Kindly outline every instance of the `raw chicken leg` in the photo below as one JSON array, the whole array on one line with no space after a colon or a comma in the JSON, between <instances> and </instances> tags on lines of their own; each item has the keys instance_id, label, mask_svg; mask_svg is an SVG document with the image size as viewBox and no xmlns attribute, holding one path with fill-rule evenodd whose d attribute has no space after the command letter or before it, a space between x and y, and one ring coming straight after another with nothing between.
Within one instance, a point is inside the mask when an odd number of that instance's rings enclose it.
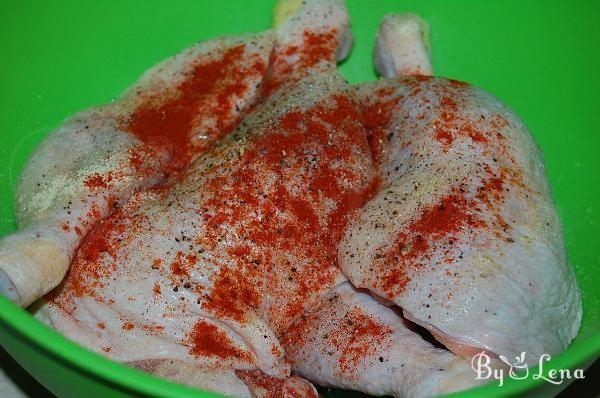
<instances>
[{"instance_id":1,"label":"raw chicken leg","mask_svg":"<svg viewBox=\"0 0 600 398\"><path fill-rule=\"evenodd\" d=\"M335 263L344 214L362 205L373 184L374 170L370 160L365 132L360 123L359 108L349 94L350 86L335 72L335 56L349 22L341 1L305 1L293 16L276 29L277 45L265 82L263 102L220 144L194 161L184 176L169 187L139 193L107 219L98 224L82 244L64 283L55 293L49 309L52 324L65 335L116 360L132 363L161 375L205 388L248 396L249 392L224 390L234 375L248 384L270 377L288 378L290 370L277 336L336 283L341 274ZM297 386L298 378L285 381Z\"/></svg>"},{"instance_id":2,"label":"raw chicken leg","mask_svg":"<svg viewBox=\"0 0 600 398\"><path fill-rule=\"evenodd\" d=\"M365 288L401 307L407 318L426 328L449 349L467 359L483 349L494 356L516 357L526 351L526 363L535 363L542 354L556 354L565 349L577 333L581 318L581 296L565 252L561 227L555 209L539 149L522 121L504 105L482 90L460 82L440 78L402 77L362 86L358 92L369 115L379 109L380 123L371 123L371 144L379 163L384 189L356 215L350 223L340 247L339 260L344 272L356 287Z\"/></svg>"},{"instance_id":3,"label":"raw chicken leg","mask_svg":"<svg viewBox=\"0 0 600 398\"><path fill-rule=\"evenodd\" d=\"M356 390L375 395L392 395L398 397L421 397L443 394L471 387L477 383L469 363L445 350L434 347L411 329L404 319L392 309L380 303L367 293L358 291L347 282L333 290L316 306L287 332L282 342L295 371L320 385Z\"/></svg>"},{"instance_id":4,"label":"raw chicken leg","mask_svg":"<svg viewBox=\"0 0 600 398\"><path fill-rule=\"evenodd\" d=\"M218 39L198 44L163 62L150 70L115 103L81 112L70 119L43 142L26 165L16 189L16 215L19 231L0 242L0 292L25 307L60 283L81 240L97 221L105 217L120 203L124 202L135 191L172 179L181 173L191 159L233 128L242 114L253 102L265 71L273 43L273 32L263 34Z\"/></svg>"},{"instance_id":5,"label":"raw chicken leg","mask_svg":"<svg viewBox=\"0 0 600 398\"><path fill-rule=\"evenodd\" d=\"M330 291L285 333L282 342L286 351L286 356L295 372L322 385L356 390L375 395L393 395L399 397L428 396L460 390L477 384L469 364L446 350L435 348L421 337L400 315L365 292L359 292L346 281ZM373 127L371 121L379 121L382 112L392 111L383 106L381 109L365 109L363 117L368 127ZM403 23L412 23L416 17L398 18ZM384 21L385 26L391 24L387 17ZM408 48L398 43L401 48Z\"/></svg>"}]
</instances>

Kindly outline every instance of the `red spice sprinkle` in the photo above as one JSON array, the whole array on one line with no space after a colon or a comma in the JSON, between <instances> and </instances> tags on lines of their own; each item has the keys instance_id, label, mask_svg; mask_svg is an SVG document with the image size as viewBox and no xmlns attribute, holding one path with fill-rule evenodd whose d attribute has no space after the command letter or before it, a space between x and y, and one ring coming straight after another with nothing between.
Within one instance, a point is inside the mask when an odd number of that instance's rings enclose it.
<instances>
[{"instance_id":1,"label":"red spice sprinkle","mask_svg":"<svg viewBox=\"0 0 600 398\"><path fill-rule=\"evenodd\" d=\"M121 328L124 330L131 330L135 327L133 323L129 322L124 322L126 323L123 323Z\"/></svg>"},{"instance_id":2,"label":"red spice sprinkle","mask_svg":"<svg viewBox=\"0 0 600 398\"><path fill-rule=\"evenodd\" d=\"M191 157L191 134L194 120L198 120L202 114L217 121L214 130L203 132L210 137L208 141L213 142L225 134L234 127L231 111L231 105L234 98L248 89L243 77L247 75L262 74L267 66L250 56L244 57L245 45L239 45L225 51L218 59L197 64L185 80L176 87L176 94L166 98L158 106L155 96L151 95L134 111L126 125L126 129L152 148L158 148L170 154L170 171L177 176L187 165ZM140 156L132 157L132 164L139 162ZM254 60L249 67L250 60Z\"/></svg>"},{"instance_id":3,"label":"red spice sprinkle","mask_svg":"<svg viewBox=\"0 0 600 398\"><path fill-rule=\"evenodd\" d=\"M88 295L95 297L95 287L101 286L100 278L108 276L116 266L117 250L119 246L118 236L125 232L125 226L118 221L122 219L121 214L121 210L117 210L105 219L98 221L85 237L78 248L73 261L65 279L65 287L64 292L77 297ZM74 227L79 235L81 232L78 227ZM112 265L109 261L113 261Z\"/></svg>"},{"instance_id":4,"label":"red spice sprinkle","mask_svg":"<svg viewBox=\"0 0 600 398\"><path fill-rule=\"evenodd\" d=\"M386 134L389 129L393 113L398 103L402 100L402 96L397 96L388 98L393 92L393 88L383 88L378 90L374 93L377 99L372 103L362 107L362 120L367 132L367 137L374 163L377 167L380 163L386 137Z\"/></svg>"},{"instance_id":5,"label":"red spice sprinkle","mask_svg":"<svg viewBox=\"0 0 600 398\"><path fill-rule=\"evenodd\" d=\"M343 320L339 324L338 329L333 332L331 336L332 343L336 350L341 353L339 357L338 364L340 371L344 374L351 375L357 368L358 363L368 359L368 357L374 355L382 350L386 337L390 335L393 331L387 326L379 323L369 315L363 313L360 309L355 307L347 313Z\"/></svg>"},{"instance_id":6,"label":"red spice sprinkle","mask_svg":"<svg viewBox=\"0 0 600 398\"><path fill-rule=\"evenodd\" d=\"M153 292L155 295L156 296L161 294L161 288L159 283L155 283L153 287Z\"/></svg>"},{"instance_id":7,"label":"red spice sprinkle","mask_svg":"<svg viewBox=\"0 0 600 398\"><path fill-rule=\"evenodd\" d=\"M219 272L210 294L210 299L202 304L202 308L208 311L212 311L216 315L222 317L227 317L239 321L243 320L248 307L257 308L260 302L260 295L257 287L248 282L243 274L238 269L229 270L224 266Z\"/></svg>"},{"instance_id":8,"label":"red spice sprinkle","mask_svg":"<svg viewBox=\"0 0 600 398\"><path fill-rule=\"evenodd\" d=\"M458 107L456 103L452 98L448 97L443 97L441 101L441 105L447 107L452 110L455 111L459 110L458 109Z\"/></svg>"},{"instance_id":9,"label":"red spice sprinkle","mask_svg":"<svg viewBox=\"0 0 600 398\"><path fill-rule=\"evenodd\" d=\"M254 389L258 388L264 390L264 394L260 397L269 398L278 398L283 397L283 390L285 379L274 378L265 374L258 370L252 371L236 371L236 375L244 381L248 385Z\"/></svg>"},{"instance_id":10,"label":"red spice sprinkle","mask_svg":"<svg viewBox=\"0 0 600 398\"><path fill-rule=\"evenodd\" d=\"M107 218L109 219L101 220L93 230L93 233L88 233L84 242L80 246L77 254L81 260L89 265L98 263L100 259L105 253L115 258L116 257L116 253L112 244L112 240L108 235L107 237L109 231L113 231L116 226L112 218Z\"/></svg>"},{"instance_id":11,"label":"red spice sprinkle","mask_svg":"<svg viewBox=\"0 0 600 398\"><path fill-rule=\"evenodd\" d=\"M460 128L462 132L467 134L474 142L483 143L489 142L488 141L488 139L478 130L474 128L473 124L469 123L464 123Z\"/></svg>"},{"instance_id":12,"label":"red spice sprinkle","mask_svg":"<svg viewBox=\"0 0 600 398\"><path fill-rule=\"evenodd\" d=\"M332 29L330 32L320 33L320 34L306 30L304 33L304 45L301 50L301 55L304 68L313 66L319 62L325 60L333 62L335 59L335 52L337 48L336 29Z\"/></svg>"},{"instance_id":13,"label":"red spice sprinkle","mask_svg":"<svg viewBox=\"0 0 600 398\"><path fill-rule=\"evenodd\" d=\"M381 259L376 260L383 269L382 288L386 293L393 294L401 292L410 281L409 273L420 268L419 258L426 256L432 243L458 232L464 227L477 228L485 226L484 222L478 219L472 212L473 201L466 200L465 196L454 193L443 198L438 205L428 207L422 212L421 216L408 227L408 232L400 232L391 247Z\"/></svg>"},{"instance_id":14,"label":"red spice sprinkle","mask_svg":"<svg viewBox=\"0 0 600 398\"><path fill-rule=\"evenodd\" d=\"M448 79L448 80L451 84L452 85L456 87L466 87L470 86L470 84L465 82L460 81L452 79Z\"/></svg>"},{"instance_id":15,"label":"red spice sprinkle","mask_svg":"<svg viewBox=\"0 0 600 398\"><path fill-rule=\"evenodd\" d=\"M98 328L103 329L103 331L106 327L104 323L100 322L101 323L97 323Z\"/></svg>"},{"instance_id":16,"label":"red spice sprinkle","mask_svg":"<svg viewBox=\"0 0 600 398\"><path fill-rule=\"evenodd\" d=\"M245 360L250 360L250 354L234 346L227 334L216 326L204 321L198 321L195 325L186 342L191 346L189 353L198 357L216 357L222 359L230 359L235 358Z\"/></svg>"},{"instance_id":17,"label":"red spice sprinkle","mask_svg":"<svg viewBox=\"0 0 600 398\"><path fill-rule=\"evenodd\" d=\"M240 239L227 248L227 261L236 264L221 267L219 272L213 279L213 285L207 299L202 304L205 310L235 319L242 319L248 310L260 308L264 288L280 301L280 305L269 307L269 316L276 331L285 330L290 322L301 313L306 305L334 282L339 272L337 265L337 243L341 237L348 215L361 206L376 192L377 185L369 158L365 132L360 123L360 113L356 103L344 94L330 99L332 104L321 103L306 111L292 110L280 118L269 131L255 137L240 159L232 164L228 175L213 178L204 185L209 199L201 205L208 227L199 244L210 248L225 233ZM270 285L266 286L263 273L272 268L277 268L277 278L269 278ZM305 261L297 267L284 259L290 256L301 256ZM334 167L336 161L351 165L361 162L361 167ZM324 203L336 204L333 209Z\"/></svg>"},{"instance_id":18,"label":"red spice sprinkle","mask_svg":"<svg viewBox=\"0 0 600 398\"><path fill-rule=\"evenodd\" d=\"M417 258L426 253L429 248L429 242L419 235L411 242L408 235L403 233L399 233L387 253L383 258L386 263L386 273L381 286L384 292L392 293L397 290L402 291L410 281L408 267L419 265L413 264Z\"/></svg>"},{"instance_id":19,"label":"red spice sprinkle","mask_svg":"<svg viewBox=\"0 0 600 398\"><path fill-rule=\"evenodd\" d=\"M436 134L435 138L439 141L443 142L446 147L450 146L452 143L454 139L452 133L446 129L442 128L443 127L438 127L436 130Z\"/></svg>"},{"instance_id":20,"label":"red spice sprinkle","mask_svg":"<svg viewBox=\"0 0 600 398\"><path fill-rule=\"evenodd\" d=\"M184 276L189 277L189 272L192 267L197 264L198 260L197 256L193 254L186 255L182 252L178 251L176 255L176 259L170 266L171 271L174 275L179 276Z\"/></svg>"},{"instance_id":21,"label":"red spice sprinkle","mask_svg":"<svg viewBox=\"0 0 600 398\"><path fill-rule=\"evenodd\" d=\"M414 222L409 229L412 232L423 235L424 237L439 238L451 233L457 232L465 226L476 227L482 226L482 222L478 220L476 216L471 213L469 202L464 196L456 193L442 198L441 203L437 206L431 207L426 209L418 220Z\"/></svg>"},{"instance_id":22,"label":"red spice sprinkle","mask_svg":"<svg viewBox=\"0 0 600 398\"><path fill-rule=\"evenodd\" d=\"M477 195L477 199L484 203L494 214L496 222L503 230L507 230L509 228L509 224L504 219L501 214L497 210L495 204L499 203L503 200L502 193L504 190L504 183L505 177L503 172L497 177L493 177L486 181L484 181Z\"/></svg>"},{"instance_id":23,"label":"red spice sprinkle","mask_svg":"<svg viewBox=\"0 0 600 398\"><path fill-rule=\"evenodd\" d=\"M471 139L475 142L478 142L483 143L488 141L486 137L482 134L479 132L474 132L474 133L470 135Z\"/></svg>"},{"instance_id":24,"label":"red spice sprinkle","mask_svg":"<svg viewBox=\"0 0 600 398\"><path fill-rule=\"evenodd\" d=\"M154 333L160 333L164 331L164 326L158 325L143 325L142 328L144 331Z\"/></svg>"},{"instance_id":25,"label":"red spice sprinkle","mask_svg":"<svg viewBox=\"0 0 600 398\"><path fill-rule=\"evenodd\" d=\"M61 224L61 228L66 232L70 232L70 223L67 221L66 221Z\"/></svg>"},{"instance_id":26,"label":"red spice sprinkle","mask_svg":"<svg viewBox=\"0 0 600 398\"><path fill-rule=\"evenodd\" d=\"M294 384L286 384L286 379L272 377L265 374L258 370L246 371L236 370L236 375L247 385L251 387L251 390L257 390L261 391L260 396L264 398L279 398L283 397L306 398L318 398L318 395L307 384L302 386L300 390L294 389Z\"/></svg>"},{"instance_id":27,"label":"red spice sprinkle","mask_svg":"<svg viewBox=\"0 0 600 398\"><path fill-rule=\"evenodd\" d=\"M92 222L94 222L102 217L102 214L97 204L93 203L90 210L86 213L86 218L88 219L82 222L86 224L87 227L87 223Z\"/></svg>"},{"instance_id":28,"label":"red spice sprinkle","mask_svg":"<svg viewBox=\"0 0 600 398\"><path fill-rule=\"evenodd\" d=\"M490 193L492 193L495 199L499 200L500 199L500 195L499 193L503 191L504 182L502 177L495 177L493 178L492 178L486 183L482 189L482 191Z\"/></svg>"},{"instance_id":29,"label":"red spice sprinkle","mask_svg":"<svg viewBox=\"0 0 600 398\"><path fill-rule=\"evenodd\" d=\"M417 87L411 91L408 95L410 97L414 97L418 95L421 91L421 88L419 87Z\"/></svg>"},{"instance_id":30,"label":"red spice sprinkle","mask_svg":"<svg viewBox=\"0 0 600 398\"><path fill-rule=\"evenodd\" d=\"M143 154L140 152L144 151L140 148L138 148L135 150L130 151L129 157L129 161L130 165L134 170L138 172L142 172L144 169L144 163Z\"/></svg>"},{"instance_id":31,"label":"red spice sprinkle","mask_svg":"<svg viewBox=\"0 0 600 398\"><path fill-rule=\"evenodd\" d=\"M456 138L461 136L470 138L473 142L480 143L487 143L488 139L473 123L465 120L460 115L456 101L449 96L445 96L440 101L440 118L434 122L435 135L435 139L443 143L444 151L448 150Z\"/></svg>"},{"instance_id":32,"label":"red spice sprinkle","mask_svg":"<svg viewBox=\"0 0 600 398\"><path fill-rule=\"evenodd\" d=\"M334 62L338 44L336 35L337 29L331 29L330 31L319 33L312 32L307 30L303 32L303 45L299 46L294 45L275 50L272 55L270 70L263 82L261 89L261 95L264 99L273 93L285 82L301 79L302 73L295 75L293 74L307 70L322 61L327 61ZM288 58L296 54L298 58L291 62Z\"/></svg>"},{"instance_id":33,"label":"red spice sprinkle","mask_svg":"<svg viewBox=\"0 0 600 398\"><path fill-rule=\"evenodd\" d=\"M109 187L109 183L113 180L112 173L107 173L106 175L102 175L98 173L95 173L90 175L85 179L84 183L87 188L92 189L105 189Z\"/></svg>"},{"instance_id":34,"label":"red spice sprinkle","mask_svg":"<svg viewBox=\"0 0 600 398\"><path fill-rule=\"evenodd\" d=\"M434 77L425 75L413 75L415 76L411 76L411 78L419 82L423 82L430 81L434 79Z\"/></svg>"}]
</instances>

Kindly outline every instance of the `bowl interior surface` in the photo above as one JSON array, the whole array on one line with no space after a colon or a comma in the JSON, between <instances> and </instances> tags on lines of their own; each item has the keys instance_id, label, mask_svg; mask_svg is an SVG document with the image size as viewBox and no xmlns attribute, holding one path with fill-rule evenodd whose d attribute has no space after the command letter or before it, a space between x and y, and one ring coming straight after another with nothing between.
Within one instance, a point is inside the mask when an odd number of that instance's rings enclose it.
<instances>
[{"instance_id":1,"label":"bowl interior surface","mask_svg":"<svg viewBox=\"0 0 600 398\"><path fill-rule=\"evenodd\" d=\"M600 194L599 117L598 106L600 58L600 30L595 23L600 11L600 2L501 1L435 0L347 0L352 18L355 46L350 58L339 67L351 84L375 79L371 58L375 34L382 15L392 12L415 12L429 22L436 75L468 81L489 91L513 108L529 127L543 151L554 196L564 228L568 254L583 292L584 316L580 333L573 345L548 365L561 368L582 366L600 354L600 250ZM59 0L52 2L21 2L12 0L0 2L0 74L3 78L0 100L0 235L14 231L12 192L21 168L38 143L67 117L82 109L113 100L147 68L196 41L219 36L262 30L270 26L273 0L250 1L238 0L217 1L207 0L85 2L73 0ZM55 360L85 372L111 388L125 387L137 395L212 397L117 365L68 341L39 323L24 311L0 297L0 325L4 334L1 342L32 374L35 360L23 347L34 346L43 351L50 367ZM505 395L527 391L542 382L529 379L519 382L510 380L501 388L490 385L464 393L459 396ZM68 380L58 369L53 376L37 376L50 386L53 377L67 384ZM345 392L333 392L328 396L351 396Z\"/></svg>"}]
</instances>

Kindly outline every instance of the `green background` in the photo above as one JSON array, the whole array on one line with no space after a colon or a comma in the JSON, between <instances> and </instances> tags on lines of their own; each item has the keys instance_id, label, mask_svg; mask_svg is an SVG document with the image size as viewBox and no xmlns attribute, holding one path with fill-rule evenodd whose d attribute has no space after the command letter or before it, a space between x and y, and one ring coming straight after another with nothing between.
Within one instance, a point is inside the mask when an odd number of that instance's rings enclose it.
<instances>
[{"instance_id":1,"label":"green background","mask_svg":"<svg viewBox=\"0 0 600 398\"><path fill-rule=\"evenodd\" d=\"M584 295L584 318L580 335L570 350L552 363L556 366L579 366L595 358L600 351L600 315L597 310L600 299L600 214L598 204L600 196L599 111L600 79L600 1L588 1L348 0L356 43L351 56L340 68L352 83L371 80L375 77L371 61L374 37L381 15L390 12L414 11L429 21L436 74L470 82L486 89L511 106L526 122L543 150L554 195L564 227L568 251ZM14 230L12 211L12 194L15 181L27 157L42 138L68 116L79 110L114 99L148 67L196 41L220 35L262 30L270 25L273 1L212 0L144 1L14 1L0 0L0 235ZM0 342L30 371L56 393L67 396L90 396L150 394L164 396L202 396L187 389L164 382L114 364L73 345L33 320L29 315L0 298ZM470 396L510 394L532 388L534 380L471 392Z\"/></svg>"}]
</instances>

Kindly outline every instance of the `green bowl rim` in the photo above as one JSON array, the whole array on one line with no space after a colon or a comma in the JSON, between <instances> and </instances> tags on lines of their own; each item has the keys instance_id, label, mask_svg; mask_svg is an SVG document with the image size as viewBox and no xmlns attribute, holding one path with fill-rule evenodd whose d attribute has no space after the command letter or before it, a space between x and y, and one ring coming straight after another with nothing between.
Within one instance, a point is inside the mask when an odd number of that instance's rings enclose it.
<instances>
[{"instance_id":1,"label":"green bowl rim","mask_svg":"<svg viewBox=\"0 0 600 398\"><path fill-rule=\"evenodd\" d=\"M28 311L20 308L4 297L0 296L0 322L4 322L20 336L33 345L49 354L58 358L67 365L81 371L86 372L99 379L124 389L144 394L168 398L180 398L184 396L200 396L210 398L217 398L221 395L202 391L167 381L128 367L106 358L85 348L61 335L33 317ZM566 351L552 359L544 366L544 370L567 368L572 369L589 363L598 356L600 349L600 331L573 344ZM482 386L450 395L465 398L487 396L512 396L540 386L545 381L530 377L522 380L507 379L501 388L496 386L495 381ZM538 373L536 368L532 368L530 374Z\"/></svg>"}]
</instances>

